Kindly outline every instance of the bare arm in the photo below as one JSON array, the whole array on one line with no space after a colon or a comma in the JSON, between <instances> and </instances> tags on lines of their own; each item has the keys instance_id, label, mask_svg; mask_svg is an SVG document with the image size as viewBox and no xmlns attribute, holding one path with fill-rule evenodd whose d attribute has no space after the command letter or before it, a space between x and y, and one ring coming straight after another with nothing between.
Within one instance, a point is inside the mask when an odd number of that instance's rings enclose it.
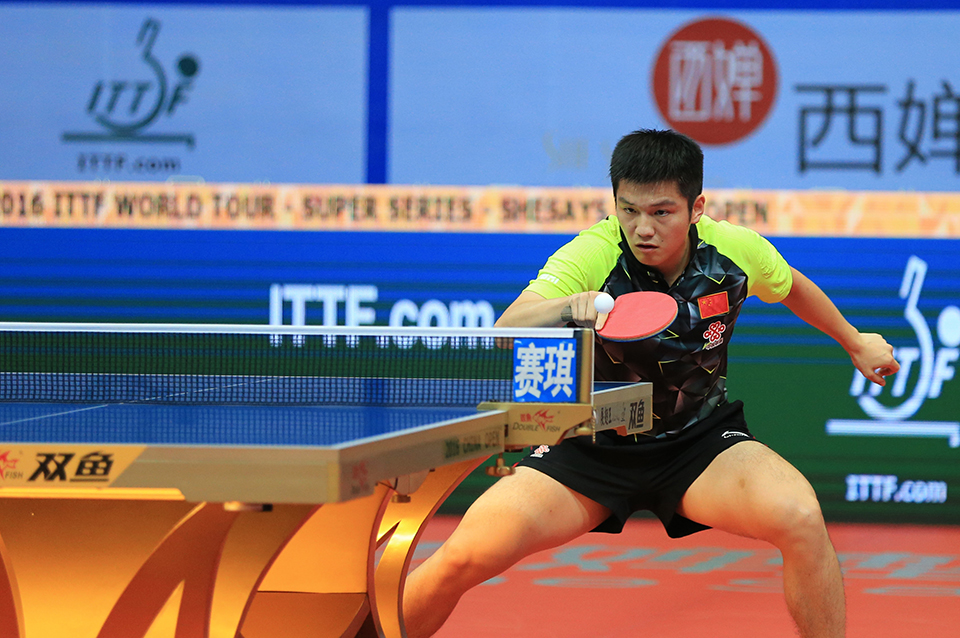
<instances>
[{"instance_id":1,"label":"bare arm","mask_svg":"<svg viewBox=\"0 0 960 638\"><path fill-rule=\"evenodd\" d=\"M900 367L893 355L893 349L879 334L869 333L861 333L846 320L833 303L819 287L797 270L791 268L793 279L792 289L783 302L796 316L833 338L846 350L855 366L865 377L881 386L886 384L883 377L896 373Z\"/></svg>"},{"instance_id":2,"label":"bare arm","mask_svg":"<svg viewBox=\"0 0 960 638\"><path fill-rule=\"evenodd\" d=\"M547 299L536 293L524 290L518 297L504 312L494 325L501 327L544 327L563 326L568 322L561 317L565 308L570 307L570 320L583 327L593 328L598 317L592 300L600 293L593 291L584 292L565 297Z\"/></svg>"}]
</instances>

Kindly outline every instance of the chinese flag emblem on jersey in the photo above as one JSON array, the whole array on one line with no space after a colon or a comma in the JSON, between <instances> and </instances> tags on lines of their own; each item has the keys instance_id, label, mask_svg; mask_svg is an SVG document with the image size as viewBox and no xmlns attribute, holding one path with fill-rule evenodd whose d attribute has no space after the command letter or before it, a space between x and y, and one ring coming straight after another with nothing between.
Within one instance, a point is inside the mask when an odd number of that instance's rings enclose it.
<instances>
[{"instance_id":1,"label":"chinese flag emblem on jersey","mask_svg":"<svg viewBox=\"0 0 960 638\"><path fill-rule=\"evenodd\" d=\"M727 292L722 292L702 297L697 300L701 319L704 319L728 313L729 311L729 304Z\"/></svg>"}]
</instances>

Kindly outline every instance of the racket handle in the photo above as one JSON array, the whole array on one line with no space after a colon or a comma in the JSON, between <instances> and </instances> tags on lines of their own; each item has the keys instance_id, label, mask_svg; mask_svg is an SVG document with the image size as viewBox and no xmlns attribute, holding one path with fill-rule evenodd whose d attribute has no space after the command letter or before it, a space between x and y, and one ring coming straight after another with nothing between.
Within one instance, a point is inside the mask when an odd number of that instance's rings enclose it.
<instances>
[{"instance_id":1,"label":"racket handle","mask_svg":"<svg viewBox=\"0 0 960 638\"><path fill-rule=\"evenodd\" d=\"M561 311L560 315L561 321L565 322L569 322L573 321L572 307L568 305L564 307Z\"/></svg>"}]
</instances>

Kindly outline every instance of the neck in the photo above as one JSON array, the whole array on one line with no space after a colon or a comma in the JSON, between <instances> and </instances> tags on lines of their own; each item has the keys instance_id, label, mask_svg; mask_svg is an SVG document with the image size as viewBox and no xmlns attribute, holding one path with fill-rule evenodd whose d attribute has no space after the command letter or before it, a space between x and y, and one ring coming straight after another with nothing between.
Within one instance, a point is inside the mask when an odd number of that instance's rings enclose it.
<instances>
[{"instance_id":1,"label":"neck","mask_svg":"<svg viewBox=\"0 0 960 638\"><path fill-rule=\"evenodd\" d=\"M691 258L691 253L690 240L689 239L685 242L684 251L679 261L673 266L669 268L665 268L662 273L668 285L672 286L685 270Z\"/></svg>"}]
</instances>

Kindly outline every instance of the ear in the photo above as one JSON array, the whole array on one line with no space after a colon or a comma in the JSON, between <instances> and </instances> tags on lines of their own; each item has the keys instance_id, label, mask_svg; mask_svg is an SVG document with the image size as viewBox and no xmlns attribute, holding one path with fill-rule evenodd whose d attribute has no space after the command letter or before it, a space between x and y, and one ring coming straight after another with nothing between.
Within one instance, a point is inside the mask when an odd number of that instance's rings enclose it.
<instances>
[{"instance_id":1,"label":"ear","mask_svg":"<svg viewBox=\"0 0 960 638\"><path fill-rule=\"evenodd\" d=\"M691 223L693 224L697 223L703 214L705 209L705 196L701 193L694 202L691 213Z\"/></svg>"}]
</instances>

